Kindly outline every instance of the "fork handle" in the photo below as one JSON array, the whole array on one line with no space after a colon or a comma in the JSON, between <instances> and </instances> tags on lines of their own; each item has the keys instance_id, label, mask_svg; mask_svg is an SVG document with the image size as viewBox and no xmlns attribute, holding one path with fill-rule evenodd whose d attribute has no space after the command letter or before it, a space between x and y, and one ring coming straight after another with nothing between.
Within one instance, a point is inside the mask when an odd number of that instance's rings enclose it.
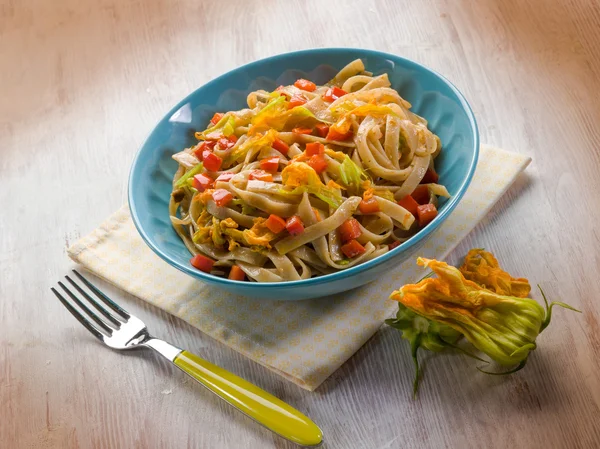
<instances>
[{"instance_id":1,"label":"fork handle","mask_svg":"<svg viewBox=\"0 0 600 449\"><path fill-rule=\"evenodd\" d=\"M306 416L286 403L251 383L187 351L183 350L171 361L180 369L224 400L273 432L295 443L305 446L318 446L322 441L322 432L318 426Z\"/></svg>"}]
</instances>

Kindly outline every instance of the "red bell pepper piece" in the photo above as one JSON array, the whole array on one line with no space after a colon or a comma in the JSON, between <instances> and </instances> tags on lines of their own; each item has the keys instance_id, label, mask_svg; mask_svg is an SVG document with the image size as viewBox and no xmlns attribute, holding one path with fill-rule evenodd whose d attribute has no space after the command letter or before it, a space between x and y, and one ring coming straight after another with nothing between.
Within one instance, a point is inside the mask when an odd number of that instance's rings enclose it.
<instances>
[{"instance_id":1,"label":"red bell pepper piece","mask_svg":"<svg viewBox=\"0 0 600 449\"><path fill-rule=\"evenodd\" d=\"M210 121L213 125L215 125L222 119L225 114L217 112L217 113L214 114Z\"/></svg>"},{"instance_id":2,"label":"red bell pepper piece","mask_svg":"<svg viewBox=\"0 0 600 449\"><path fill-rule=\"evenodd\" d=\"M436 206L433 204L427 203L429 204L419 205L418 208L418 216L419 226L422 227L426 226L429 223L437 216L438 212Z\"/></svg>"},{"instance_id":3,"label":"red bell pepper piece","mask_svg":"<svg viewBox=\"0 0 600 449\"><path fill-rule=\"evenodd\" d=\"M287 219L286 224L286 229L288 230L289 234L293 236L298 235L304 232L304 226L302 221L299 216L295 215Z\"/></svg>"},{"instance_id":4,"label":"red bell pepper piece","mask_svg":"<svg viewBox=\"0 0 600 449\"><path fill-rule=\"evenodd\" d=\"M263 170L271 172L276 172L278 168L279 164L279 156L275 156L270 158L260 160L260 166Z\"/></svg>"},{"instance_id":5,"label":"red bell pepper piece","mask_svg":"<svg viewBox=\"0 0 600 449\"><path fill-rule=\"evenodd\" d=\"M430 198L428 186L424 185L420 185L415 188L415 189L411 194L411 195L415 201L419 204L427 204L429 201L429 196Z\"/></svg>"},{"instance_id":6,"label":"red bell pepper piece","mask_svg":"<svg viewBox=\"0 0 600 449\"><path fill-rule=\"evenodd\" d=\"M230 270L229 274L228 279L232 280L243 281L245 280L245 274L243 270L238 266L237 265L233 265Z\"/></svg>"},{"instance_id":7,"label":"red bell pepper piece","mask_svg":"<svg viewBox=\"0 0 600 449\"><path fill-rule=\"evenodd\" d=\"M340 234L340 236L343 242L347 242L357 238L362 234L360 227L360 225L356 219L350 218L343 223L338 229Z\"/></svg>"},{"instance_id":8,"label":"red bell pepper piece","mask_svg":"<svg viewBox=\"0 0 600 449\"><path fill-rule=\"evenodd\" d=\"M205 152L203 155L203 159L204 167L209 171L214 172L220 170L222 163L222 158L215 154L211 152Z\"/></svg>"},{"instance_id":9,"label":"red bell pepper piece","mask_svg":"<svg viewBox=\"0 0 600 449\"><path fill-rule=\"evenodd\" d=\"M305 79L298 79L293 85L300 89L306 91L313 92L317 88L316 84L312 82Z\"/></svg>"},{"instance_id":10,"label":"red bell pepper piece","mask_svg":"<svg viewBox=\"0 0 600 449\"><path fill-rule=\"evenodd\" d=\"M294 94L290 99L288 105L288 109L290 109L294 107L301 106L307 102L307 99L301 94Z\"/></svg>"},{"instance_id":11,"label":"red bell pepper piece","mask_svg":"<svg viewBox=\"0 0 600 449\"><path fill-rule=\"evenodd\" d=\"M320 155L320 156L324 155L325 149L323 144L319 142L310 142L312 143L307 143L305 149L306 155L309 156Z\"/></svg>"},{"instance_id":12,"label":"red bell pepper piece","mask_svg":"<svg viewBox=\"0 0 600 449\"><path fill-rule=\"evenodd\" d=\"M325 137L328 135L329 131L329 126L325 124L318 124L314 126L317 133L320 137Z\"/></svg>"},{"instance_id":13,"label":"red bell pepper piece","mask_svg":"<svg viewBox=\"0 0 600 449\"><path fill-rule=\"evenodd\" d=\"M198 174L193 177L193 184L194 188L200 192L204 191L212 186L214 182L213 179L204 174Z\"/></svg>"},{"instance_id":14,"label":"red bell pepper piece","mask_svg":"<svg viewBox=\"0 0 600 449\"><path fill-rule=\"evenodd\" d=\"M347 94L347 92L346 92L340 88L336 87L331 87L333 88L329 88L323 96L324 101L332 102L336 100L342 96Z\"/></svg>"},{"instance_id":15,"label":"red bell pepper piece","mask_svg":"<svg viewBox=\"0 0 600 449\"><path fill-rule=\"evenodd\" d=\"M276 138L271 147L278 151L284 155L287 155L289 151L289 145L282 140L278 138Z\"/></svg>"},{"instance_id":16,"label":"red bell pepper piece","mask_svg":"<svg viewBox=\"0 0 600 449\"><path fill-rule=\"evenodd\" d=\"M215 202L216 205L220 207L224 207L225 206L231 202L233 198L233 196L230 192L225 189L217 189L212 193L212 197Z\"/></svg>"},{"instance_id":17,"label":"red bell pepper piece","mask_svg":"<svg viewBox=\"0 0 600 449\"><path fill-rule=\"evenodd\" d=\"M341 246L341 250L348 258L352 258L364 253L366 251L364 247L356 240L352 240L345 244Z\"/></svg>"},{"instance_id":18,"label":"red bell pepper piece","mask_svg":"<svg viewBox=\"0 0 600 449\"><path fill-rule=\"evenodd\" d=\"M317 154L317 155L310 156L312 157L307 161L308 165L312 167L319 174L323 172L327 169L328 165L327 161L323 155L321 155Z\"/></svg>"},{"instance_id":19,"label":"red bell pepper piece","mask_svg":"<svg viewBox=\"0 0 600 449\"><path fill-rule=\"evenodd\" d=\"M198 254L191 258L190 261L191 265L200 270L209 274L215 262L215 261L203 255Z\"/></svg>"},{"instance_id":20,"label":"red bell pepper piece","mask_svg":"<svg viewBox=\"0 0 600 449\"><path fill-rule=\"evenodd\" d=\"M211 151L214 147L216 145L216 141L203 141L194 151L194 153L198 160L202 161L203 159L203 153L206 151Z\"/></svg>"},{"instance_id":21,"label":"red bell pepper piece","mask_svg":"<svg viewBox=\"0 0 600 449\"><path fill-rule=\"evenodd\" d=\"M412 214L415 218L417 217L418 209L419 204L415 200L411 195L407 195L399 201L396 203L402 207Z\"/></svg>"},{"instance_id":22,"label":"red bell pepper piece","mask_svg":"<svg viewBox=\"0 0 600 449\"><path fill-rule=\"evenodd\" d=\"M428 168L423 178L420 183L421 184L438 183L439 177L439 176L435 170L431 168Z\"/></svg>"},{"instance_id":23,"label":"red bell pepper piece","mask_svg":"<svg viewBox=\"0 0 600 449\"><path fill-rule=\"evenodd\" d=\"M249 180L258 180L268 182L273 182L273 175L262 170L253 170L249 175Z\"/></svg>"},{"instance_id":24,"label":"red bell pepper piece","mask_svg":"<svg viewBox=\"0 0 600 449\"><path fill-rule=\"evenodd\" d=\"M228 149L234 146L235 145L235 141L233 142L227 137L223 137L218 140L218 143L221 149Z\"/></svg>"},{"instance_id":25,"label":"red bell pepper piece","mask_svg":"<svg viewBox=\"0 0 600 449\"><path fill-rule=\"evenodd\" d=\"M286 221L282 218L276 215L272 214L271 214L266 221L265 224L270 231L276 234L277 234L281 232L285 229L286 229Z\"/></svg>"}]
</instances>

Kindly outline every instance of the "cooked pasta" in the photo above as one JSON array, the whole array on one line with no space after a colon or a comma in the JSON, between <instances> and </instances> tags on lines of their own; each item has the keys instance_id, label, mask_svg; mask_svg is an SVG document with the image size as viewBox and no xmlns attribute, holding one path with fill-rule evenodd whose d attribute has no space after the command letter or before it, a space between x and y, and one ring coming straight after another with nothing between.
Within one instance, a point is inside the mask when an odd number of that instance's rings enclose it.
<instances>
[{"instance_id":1,"label":"cooked pasta","mask_svg":"<svg viewBox=\"0 0 600 449\"><path fill-rule=\"evenodd\" d=\"M174 177L169 213L174 228L192 254L191 264L200 270L232 279L273 282L301 280L349 268L382 255L426 226L437 215L437 197L450 197L445 187L439 184L433 161L441 152L441 140L428 129L426 120L410 111L411 105L392 88L386 74L376 76L366 71L361 60L355 60L342 69L329 83L320 86L301 78L292 85L281 86L272 92L260 90L250 93L247 98L248 109L214 114L207 129L196 133L197 144L174 155L179 167Z\"/></svg>"}]
</instances>

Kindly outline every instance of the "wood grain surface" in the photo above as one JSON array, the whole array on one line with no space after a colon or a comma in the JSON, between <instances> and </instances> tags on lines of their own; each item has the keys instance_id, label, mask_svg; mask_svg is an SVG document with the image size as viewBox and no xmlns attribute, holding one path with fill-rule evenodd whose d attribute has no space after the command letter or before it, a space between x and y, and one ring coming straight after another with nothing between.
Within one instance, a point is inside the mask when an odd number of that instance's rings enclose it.
<instances>
[{"instance_id":1,"label":"wood grain surface","mask_svg":"<svg viewBox=\"0 0 600 449\"><path fill-rule=\"evenodd\" d=\"M293 447L233 410L149 352L123 355L100 346L53 298L48 288L71 268L65 249L125 202L127 177L132 157L159 118L187 93L218 75L247 62L278 53L310 47L351 46L381 50L411 58L444 74L467 96L477 116L483 141L532 156L534 162L483 222L451 255L455 262L473 246L492 249L508 270L542 284L551 298L563 300L583 310L582 315L558 309L524 372L502 379L479 374L470 359L449 354L424 357L425 375L418 400L411 400L412 369L408 346L393 329L384 328L314 393L306 392L214 341L183 322L109 287L107 292L145 320L156 334L187 348L265 388L309 414L324 430L327 448L600 448L600 245L600 5L596 0L284 1L229 1L0 0L0 401L0 448L289 448Z\"/></svg>"}]
</instances>

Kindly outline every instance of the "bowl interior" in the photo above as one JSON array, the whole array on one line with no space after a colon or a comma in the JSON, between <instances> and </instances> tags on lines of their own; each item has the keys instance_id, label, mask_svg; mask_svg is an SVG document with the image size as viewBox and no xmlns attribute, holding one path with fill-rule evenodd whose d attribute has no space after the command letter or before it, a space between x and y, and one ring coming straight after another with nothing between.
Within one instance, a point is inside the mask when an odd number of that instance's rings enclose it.
<instances>
[{"instance_id":1,"label":"bowl interior","mask_svg":"<svg viewBox=\"0 0 600 449\"><path fill-rule=\"evenodd\" d=\"M209 281L214 280L219 283L236 283L199 272L189 265L190 254L171 226L168 214L168 204L172 186L172 178L178 164L170 157L176 152L195 143L194 132L204 128L214 112L240 109L246 106L246 94L258 89L270 91L282 84L290 84L300 77L322 84L330 79L346 64L356 58L362 58L367 69L377 75L387 72L393 88L412 104L411 110L428 120L430 129L440 137L444 149L436 161L436 168L440 175L440 182L444 184L453 197L440 203L440 213L433 222L408 241L378 259L342 272L315 279L323 279L366 269L380 259L397 255L431 233L446 217L462 196L474 172L479 144L476 125L470 108L460 93L443 77L411 61L395 56L367 50L349 49L316 49L280 55L255 62L229 72L211 81L191 94L172 109L157 125L139 152L132 166L129 185L129 201L133 219L139 232L152 249L166 261L189 274ZM268 284L244 283L248 287ZM293 283L308 283L313 279Z\"/></svg>"}]
</instances>

